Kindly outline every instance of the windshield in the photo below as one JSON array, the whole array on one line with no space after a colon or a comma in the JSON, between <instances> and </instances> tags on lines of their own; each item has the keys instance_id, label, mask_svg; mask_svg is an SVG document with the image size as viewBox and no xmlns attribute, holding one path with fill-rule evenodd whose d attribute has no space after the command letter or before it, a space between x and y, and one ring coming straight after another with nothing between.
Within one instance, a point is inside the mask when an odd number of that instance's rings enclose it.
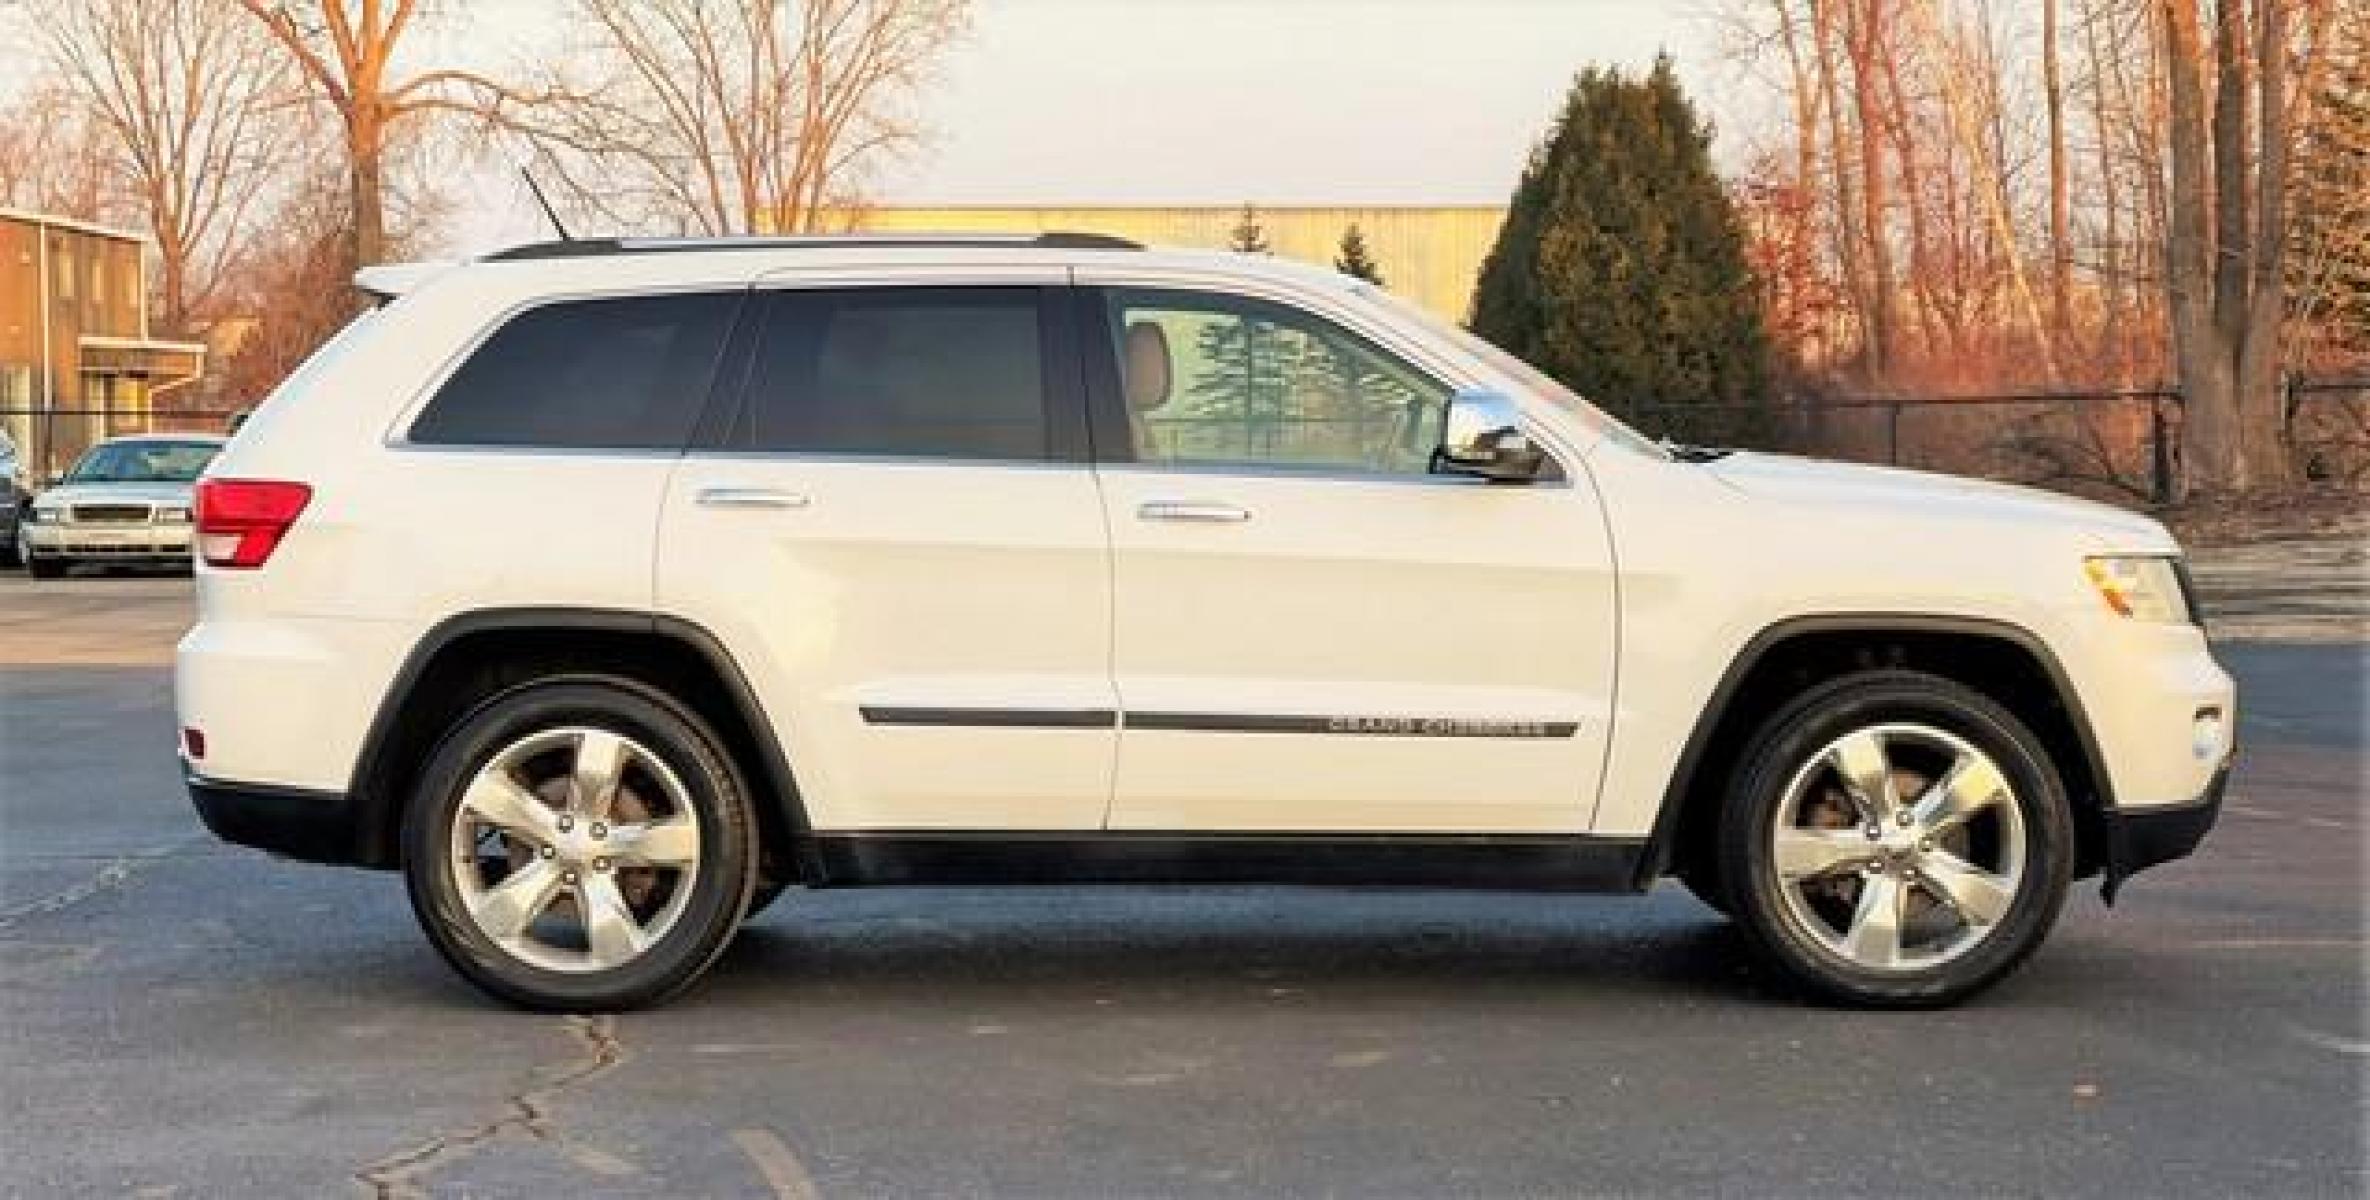
<instances>
[{"instance_id":1,"label":"windshield","mask_svg":"<svg viewBox=\"0 0 2370 1200\"><path fill-rule=\"evenodd\" d=\"M105 442L88 450L65 477L65 483L183 483L195 481L222 447L212 442L142 441Z\"/></svg>"},{"instance_id":2,"label":"windshield","mask_svg":"<svg viewBox=\"0 0 2370 1200\"><path fill-rule=\"evenodd\" d=\"M1649 455L1666 459L1669 455L1660 444L1642 435L1595 407L1563 384L1514 355L1462 327L1446 321L1419 306L1370 285L1355 288L1357 294L1419 324L1518 381L1526 391L1569 413L1587 430Z\"/></svg>"}]
</instances>

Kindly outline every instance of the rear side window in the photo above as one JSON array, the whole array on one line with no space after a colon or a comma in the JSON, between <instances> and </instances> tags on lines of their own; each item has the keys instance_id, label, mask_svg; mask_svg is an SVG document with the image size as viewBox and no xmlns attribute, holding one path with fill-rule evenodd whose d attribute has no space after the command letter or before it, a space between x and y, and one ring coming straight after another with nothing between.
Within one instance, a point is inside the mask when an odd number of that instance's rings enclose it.
<instances>
[{"instance_id":1,"label":"rear side window","mask_svg":"<svg viewBox=\"0 0 2370 1200\"><path fill-rule=\"evenodd\" d=\"M785 290L769 301L739 420L727 443L734 448L775 452L909 456L955 459L1044 459L1049 451L1041 290L1023 287Z\"/></svg>"},{"instance_id":2,"label":"rear side window","mask_svg":"<svg viewBox=\"0 0 2370 1200\"><path fill-rule=\"evenodd\" d=\"M556 303L522 312L500 327L438 391L409 432L412 443L614 449L679 449L686 443L702 407L741 296L738 292L604 298Z\"/></svg>"}]
</instances>

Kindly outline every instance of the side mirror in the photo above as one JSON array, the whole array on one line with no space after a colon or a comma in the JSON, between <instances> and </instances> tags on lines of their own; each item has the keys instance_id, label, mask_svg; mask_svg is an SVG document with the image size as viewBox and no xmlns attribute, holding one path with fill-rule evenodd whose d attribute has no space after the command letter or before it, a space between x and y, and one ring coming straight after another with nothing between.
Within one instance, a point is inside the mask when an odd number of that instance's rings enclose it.
<instances>
[{"instance_id":1,"label":"side mirror","mask_svg":"<svg viewBox=\"0 0 2370 1200\"><path fill-rule=\"evenodd\" d=\"M1523 429L1520 410L1511 398L1495 392L1461 392L1452 398L1447 412L1443 442L1434 455L1434 469L1441 473L1468 475L1501 482L1527 482L1539 477L1547 456Z\"/></svg>"}]
</instances>

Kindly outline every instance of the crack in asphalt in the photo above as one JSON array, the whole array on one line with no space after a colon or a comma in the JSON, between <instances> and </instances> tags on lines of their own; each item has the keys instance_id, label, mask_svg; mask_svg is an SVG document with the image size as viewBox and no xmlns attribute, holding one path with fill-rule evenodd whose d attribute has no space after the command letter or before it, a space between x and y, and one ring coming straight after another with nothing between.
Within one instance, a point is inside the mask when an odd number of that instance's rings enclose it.
<instances>
[{"instance_id":1,"label":"crack in asphalt","mask_svg":"<svg viewBox=\"0 0 2370 1200\"><path fill-rule=\"evenodd\" d=\"M438 1136L375 1161L354 1172L354 1177L377 1200L417 1200L428 1195L423 1183L430 1174L469 1157L481 1147L517 1130L536 1142L563 1144L570 1139L551 1122L549 1110L554 1098L611 1070L627 1058L627 1051L616 1035L614 1017L562 1017L563 1028L582 1049L582 1055L543 1077L543 1082L503 1097L497 1116L476 1126Z\"/></svg>"},{"instance_id":2,"label":"crack in asphalt","mask_svg":"<svg viewBox=\"0 0 2370 1200\"><path fill-rule=\"evenodd\" d=\"M175 843L139 851L109 859L90 878L50 895L0 911L0 930L8 929L29 918L57 913L125 885L143 868L168 858L201 842L203 838L194 836Z\"/></svg>"}]
</instances>

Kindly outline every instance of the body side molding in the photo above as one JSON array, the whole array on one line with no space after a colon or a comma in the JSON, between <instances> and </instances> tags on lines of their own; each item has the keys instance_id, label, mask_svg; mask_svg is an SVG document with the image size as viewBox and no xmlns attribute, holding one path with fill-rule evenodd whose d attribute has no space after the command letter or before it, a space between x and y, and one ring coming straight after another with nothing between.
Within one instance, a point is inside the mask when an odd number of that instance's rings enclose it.
<instances>
[{"instance_id":1,"label":"body side molding","mask_svg":"<svg viewBox=\"0 0 2370 1200\"><path fill-rule=\"evenodd\" d=\"M1276 833L1219 834L1155 831L894 830L820 830L811 835L823 867L817 886L917 884L1291 884L1321 886L1395 886L1518 891L1620 892L1634 890L1645 841L1571 835Z\"/></svg>"}]
</instances>

